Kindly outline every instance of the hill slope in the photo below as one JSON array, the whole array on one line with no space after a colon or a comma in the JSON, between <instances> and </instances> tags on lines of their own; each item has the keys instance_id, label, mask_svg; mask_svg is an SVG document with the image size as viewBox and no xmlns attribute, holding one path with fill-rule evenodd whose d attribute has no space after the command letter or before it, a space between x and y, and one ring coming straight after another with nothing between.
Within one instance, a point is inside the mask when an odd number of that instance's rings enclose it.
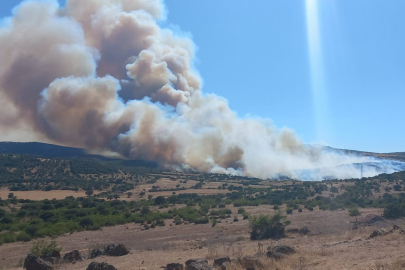
<instances>
[{"instance_id":1,"label":"hill slope","mask_svg":"<svg viewBox=\"0 0 405 270\"><path fill-rule=\"evenodd\" d=\"M371 156L379 158L390 159L396 160L405 161L405 152L384 153L378 153L362 151L355 150L341 149L326 146L322 147L327 151L339 152L345 154L354 155Z\"/></svg>"},{"instance_id":2,"label":"hill slope","mask_svg":"<svg viewBox=\"0 0 405 270\"><path fill-rule=\"evenodd\" d=\"M32 155L41 157L46 158L94 158L106 160L114 160L109 158L98 155L94 155L87 153L87 151L83 149L56 145L44 143L34 142L0 142L0 153L5 154L19 154ZM400 160L405 161L405 152L383 153L377 153L344 149L340 149L326 146L322 147L327 151L333 151L340 152L346 154L357 155L374 156L379 158L383 158ZM151 163L146 163L145 165L151 165Z\"/></svg>"},{"instance_id":3,"label":"hill slope","mask_svg":"<svg viewBox=\"0 0 405 270\"><path fill-rule=\"evenodd\" d=\"M9 154L22 154L38 156L45 158L58 158L89 157L93 157L90 155L83 149L68 147L61 146L43 143L33 142L22 143L16 142L0 142L0 153Z\"/></svg>"},{"instance_id":4,"label":"hill slope","mask_svg":"<svg viewBox=\"0 0 405 270\"><path fill-rule=\"evenodd\" d=\"M62 146L44 143L34 142L0 142L0 154L12 154L29 155L44 158L53 159L51 158L70 159L95 159L101 161L113 161L122 165L127 166L157 167L157 164L154 162L142 160L127 160L110 158L103 156L90 154L84 149Z\"/></svg>"}]
</instances>

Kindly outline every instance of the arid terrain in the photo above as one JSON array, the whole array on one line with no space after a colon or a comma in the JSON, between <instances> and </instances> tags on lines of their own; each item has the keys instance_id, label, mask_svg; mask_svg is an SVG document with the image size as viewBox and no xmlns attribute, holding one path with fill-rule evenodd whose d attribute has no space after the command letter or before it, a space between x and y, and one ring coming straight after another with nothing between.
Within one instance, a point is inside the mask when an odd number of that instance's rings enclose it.
<instances>
[{"instance_id":1,"label":"arid terrain","mask_svg":"<svg viewBox=\"0 0 405 270\"><path fill-rule=\"evenodd\" d=\"M305 226L312 232L308 235L288 234L287 238L279 240L249 241L249 220L241 220L235 223L231 217L213 227L209 224L200 225L188 224L159 227L153 230L144 230L140 225L130 224L104 228L98 231L80 232L61 236L56 239L57 243L63 247L62 253L77 249L86 254L93 248L113 243L123 243L132 249L131 253L124 257L101 257L93 260L100 262L106 262L113 265L118 269L150 269L157 270L169 263L178 262L182 263L191 258L205 258L211 261L215 258L223 256L229 256L235 261L245 255L254 255L259 256L268 269L405 269L405 261L403 257L405 250L405 235L395 233L367 240L373 230L384 227L388 229L394 224L405 226L404 220L375 224L352 231L353 218L348 216L347 211L342 210L332 211L325 211L315 210L311 212L305 210L301 213L290 215L291 224L288 228L299 228ZM32 246L32 242L22 243L6 244L0 247L0 261L1 269L21 269L21 263ZM264 248L277 245L289 245L296 249L297 253L279 261L270 260L258 249L258 243L263 244ZM261 206L259 207L245 207L246 211L252 214L265 214L275 212L269 207ZM85 269L92 260L85 260L74 264L62 264L59 269ZM361 212L363 217L370 214L381 215L381 209L363 209ZM233 269L240 269L236 263Z\"/></svg>"},{"instance_id":2,"label":"arid terrain","mask_svg":"<svg viewBox=\"0 0 405 270\"><path fill-rule=\"evenodd\" d=\"M167 171L138 161L112 160L91 156L81 158L57 157L41 157L37 155L9 154L0 154L2 161L0 168L0 269L22 269L25 259L41 238L50 243L55 240L63 255L77 249L85 260L72 263L53 263L54 269L86 269L91 262L105 262L121 270L160 270L170 263L184 263L190 259L200 258L207 259L211 267L217 258L229 256L233 263L225 269L246 270L241 264L246 256L252 256L260 264L254 269L345 269L388 270L405 269L405 232L400 228L405 228L405 193L404 172L359 179L314 181L305 182L288 179L276 181L230 175ZM278 239L250 240L254 217L270 217L279 213L286 217L290 223L285 228L286 236ZM95 250L113 244L123 244L131 250L129 254L121 257L100 256L90 259L90 254ZM273 250L277 246L289 246L296 252L279 258L267 256L267 249ZM360 215L349 215L350 209L359 209ZM309 230L304 234L297 231L304 228ZM67 155L57 152L57 147L53 155ZM377 237L370 237L376 230ZM392 231L395 225L401 227Z\"/></svg>"},{"instance_id":3,"label":"arid terrain","mask_svg":"<svg viewBox=\"0 0 405 270\"><path fill-rule=\"evenodd\" d=\"M7 198L8 194L11 192L18 198L30 200L43 200L47 199L50 200L54 199L58 200L66 198L68 196L78 197L82 197L86 196L84 191L83 190L79 191L59 190L49 191L11 191L8 189L0 189L0 198Z\"/></svg>"},{"instance_id":4,"label":"arid terrain","mask_svg":"<svg viewBox=\"0 0 405 270\"><path fill-rule=\"evenodd\" d=\"M405 152L403 116L405 57L404 44L405 0L382 1L336 0L269 1L69 0L0 0L0 270L405 270Z\"/></svg>"}]
</instances>

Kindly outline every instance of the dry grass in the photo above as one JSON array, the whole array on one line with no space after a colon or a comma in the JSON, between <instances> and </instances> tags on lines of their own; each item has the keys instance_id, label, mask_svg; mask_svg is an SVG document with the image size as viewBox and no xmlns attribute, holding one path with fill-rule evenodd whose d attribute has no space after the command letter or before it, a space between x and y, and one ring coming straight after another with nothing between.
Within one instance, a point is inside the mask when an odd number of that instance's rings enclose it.
<instances>
[{"instance_id":1,"label":"dry grass","mask_svg":"<svg viewBox=\"0 0 405 270\"><path fill-rule=\"evenodd\" d=\"M291 227L300 227L304 225L318 234L307 236L302 236L295 234L291 234L286 238L276 241L268 240L259 242L264 246L259 246L257 242L249 240L249 225L247 220L233 222L233 218L227 219L212 229L211 224L201 225L186 224L177 226L173 226L157 227L153 230L143 231L141 225L131 224L113 227L106 227L99 231L79 232L59 237L56 242L64 248L63 252L79 249L86 254L90 248L115 243L122 243L127 245L133 250L130 254L122 258L104 257L98 258L94 261L105 261L113 265L118 269L137 270L144 267L148 270L157 270L169 263L176 262L183 263L190 258L206 258L212 263L215 258L223 256L231 256L233 263L230 269L239 270L244 269L237 263L244 255L257 256L265 269L296 270L338 269L363 270L381 269L388 270L405 269L405 260L402 256L405 252L405 236L395 233L373 239L367 239L371 232L378 227L368 227L356 230L348 229L351 220L346 211L321 211L317 210L312 212L308 211L290 216L292 223ZM0 246L0 269L22 269L16 266L21 258L25 257L31 247L32 243L16 243ZM266 257L267 246L288 245L294 247L297 253L282 260L276 261ZM91 261L87 260L76 264L62 265L60 269L84 270ZM245 208L248 212L265 213L269 211L269 206L260 206L255 208ZM368 209L364 213L379 213L379 209ZM398 225L404 227L403 221L397 221ZM320 229L321 225L327 229Z\"/></svg>"},{"instance_id":2,"label":"dry grass","mask_svg":"<svg viewBox=\"0 0 405 270\"><path fill-rule=\"evenodd\" d=\"M64 199L69 196L78 197L86 197L85 191L77 191L63 190L41 191L12 191L12 192L7 189L0 189L0 198L6 199L7 198L9 193L13 193L18 199L39 200L43 200L46 199L50 200L55 199L59 200ZM96 191L93 193L97 194L100 193Z\"/></svg>"}]
</instances>

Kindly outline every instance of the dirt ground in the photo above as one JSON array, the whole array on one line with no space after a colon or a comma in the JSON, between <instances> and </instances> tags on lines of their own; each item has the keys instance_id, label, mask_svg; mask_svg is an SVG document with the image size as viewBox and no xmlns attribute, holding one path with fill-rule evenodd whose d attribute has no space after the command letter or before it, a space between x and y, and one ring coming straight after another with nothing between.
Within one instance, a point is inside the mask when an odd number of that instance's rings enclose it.
<instances>
[{"instance_id":1,"label":"dirt ground","mask_svg":"<svg viewBox=\"0 0 405 270\"><path fill-rule=\"evenodd\" d=\"M218 190L219 183L209 183L205 185L200 189L192 189L192 186L198 183L197 181L189 180L185 183L180 183L180 180L173 181L166 178L161 178L153 184L142 184L135 187L135 189L124 192L121 196L120 200L137 200L146 199L150 194L154 198L158 196L163 196L167 197L172 195L173 191L164 191L150 192L153 186L158 186L163 188L161 189L175 189L178 184L182 187L187 188L184 190L178 190L174 191L177 194L190 194L207 195L228 193L228 190ZM5 199L7 198L9 193L13 193L19 199L40 200L49 199L47 200L58 199L56 200L64 199L68 196L79 197L87 197L84 190L75 191L63 190L41 191L10 191L4 188L0 190L0 198ZM128 192L132 192L133 194L130 198L126 197ZM145 195L139 196L142 191L145 191ZM95 195L103 191L94 191Z\"/></svg>"},{"instance_id":2,"label":"dirt ground","mask_svg":"<svg viewBox=\"0 0 405 270\"><path fill-rule=\"evenodd\" d=\"M182 263L191 258L207 258L211 263L214 258L225 255L229 256L235 261L240 257L246 255L254 255L259 256L265 265L266 269L362 269L405 269L405 235L395 233L372 239L366 239L374 229L384 227L391 228L394 223L405 228L405 220L389 222L352 231L352 219L345 210L333 211L325 211L315 210L311 212L305 210L301 213L296 212L288 216L291 221L289 228L298 228L305 226L313 233L308 236L302 236L290 233L287 238L276 241L271 240L261 241L265 249L269 246L282 244L292 246L297 250L297 254L292 255L281 261L272 261L259 252L258 241L249 241L249 222L238 215L240 222L233 222L233 218L225 220L213 227L209 224L203 225L182 224L177 226L166 220L166 226L148 230L143 230L138 224L131 224L104 228L99 231L80 232L62 236L55 240L63 247L62 253L77 249L86 254L92 249L103 245L123 243L132 249L131 253L123 257L100 257L93 260L88 259L80 263L60 265L60 269L70 269L74 270L85 269L93 261L112 263L118 270L157 270L169 263L177 262ZM27 243L16 243L0 246L0 269L22 269L21 264L31 247L33 242ZM269 213L273 211L270 207L261 206L259 207L244 207L250 214ZM369 214L381 214L381 209L362 209L362 218ZM243 269L236 266L230 269ZM237 209L232 209L235 214Z\"/></svg>"},{"instance_id":3,"label":"dirt ground","mask_svg":"<svg viewBox=\"0 0 405 270\"><path fill-rule=\"evenodd\" d=\"M9 191L9 189L0 189L0 198L5 199L7 199L9 193L13 193L18 199L39 200L43 200L47 199L50 200L55 199L59 200L64 199L69 196L78 197L86 197L85 192L86 191L77 191L63 190L41 191ZM99 192L94 192L95 195Z\"/></svg>"},{"instance_id":4,"label":"dirt ground","mask_svg":"<svg viewBox=\"0 0 405 270\"><path fill-rule=\"evenodd\" d=\"M204 195L221 194L228 193L228 190L218 190L219 183L215 182L211 182L207 184L203 185L202 189L192 189L192 186L197 185L198 181L191 180L187 180L187 183L180 183L180 181L184 179L171 180L167 178L161 178L153 184L143 184L136 186L134 190L130 190L134 195L129 200L138 200L143 198L147 198L151 194L154 198L158 196L163 196L167 197L172 195L173 191L176 194L193 194ZM175 189L177 184L181 188L187 188L184 190L168 191L164 191L150 192L153 186L157 186L163 189ZM143 191L145 191L145 196L138 196L138 194ZM119 199L127 199L124 195L128 192L124 192L126 193Z\"/></svg>"}]
</instances>

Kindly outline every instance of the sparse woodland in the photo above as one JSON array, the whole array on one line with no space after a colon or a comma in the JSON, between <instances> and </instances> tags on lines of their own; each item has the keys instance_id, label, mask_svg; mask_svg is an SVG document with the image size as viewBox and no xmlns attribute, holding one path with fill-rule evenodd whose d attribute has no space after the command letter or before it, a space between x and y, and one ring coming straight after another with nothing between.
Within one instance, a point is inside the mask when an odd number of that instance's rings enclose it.
<instances>
[{"instance_id":1,"label":"sparse woodland","mask_svg":"<svg viewBox=\"0 0 405 270\"><path fill-rule=\"evenodd\" d=\"M33 156L12 154L0 154L0 182L3 188L9 188L10 192L7 198L0 198L0 244L18 241L25 241L46 236L56 236L66 233L85 230L97 230L105 226L111 226L133 222L143 224L145 229L152 229L158 226L165 226L168 219L173 219L176 226L185 223L205 224L211 222L215 226L219 220L228 218L235 214L228 207L236 207L270 205L277 209L283 205L287 206L284 214L289 215L298 212L302 212L302 208L311 211L315 208L325 210L349 209L353 207L368 208L384 208L384 216L389 219L395 219L405 216L405 194L402 190L404 186L405 172L368 178L339 181L335 180L316 182L287 181L270 183L259 179L213 174L191 173L186 176L178 176L183 185L189 180L197 181L190 190L202 189L210 183L217 183L217 190L224 190L228 192L209 195L200 195L196 193L180 193L187 188L177 185L175 189L155 186L149 192L172 191L171 196L143 196L144 192L138 194L128 193L129 201L119 200L126 197L125 192L143 183L153 184L160 178L173 177L170 172L164 172L156 168L140 166L125 166L122 161L106 161L83 159L45 159ZM14 196L13 191L50 190L86 190L87 197L74 198L70 196L63 200L49 200L35 201L25 200ZM92 194L94 189L100 192L96 195ZM248 215L242 212L243 218L247 219Z\"/></svg>"}]
</instances>

